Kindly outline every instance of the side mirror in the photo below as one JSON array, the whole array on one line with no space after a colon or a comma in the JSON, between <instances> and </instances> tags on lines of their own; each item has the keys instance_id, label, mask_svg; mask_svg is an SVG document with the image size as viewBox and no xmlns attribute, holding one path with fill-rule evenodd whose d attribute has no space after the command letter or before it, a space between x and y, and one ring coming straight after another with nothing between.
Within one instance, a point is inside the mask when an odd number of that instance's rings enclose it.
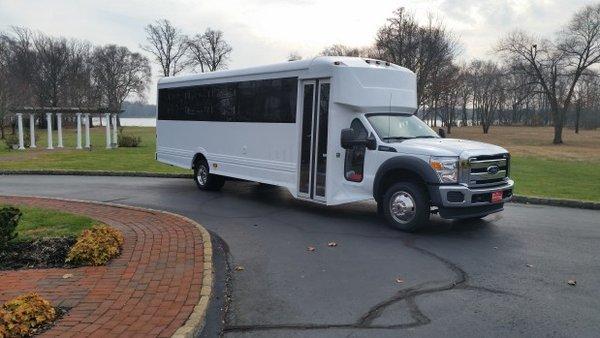
<instances>
[{"instance_id":1,"label":"side mirror","mask_svg":"<svg viewBox=\"0 0 600 338\"><path fill-rule=\"evenodd\" d=\"M446 133L444 129L443 128L439 128L438 133L441 138L446 138Z\"/></svg>"},{"instance_id":2,"label":"side mirror","mask_svg":"<svg viewBox=\"0 0 600 338\"><path fill-rule=\"evenodd\" d=\"M342 148L347 149L351 148L355 143L356 141L354 137L354 130L350 128L345 128L347 129L342 129L341 134L341 144Z\"/></svg>"},{"instance_id":3,"label":"side mirror","mask_svg":"<svg viewBox=\"0 0 600 338\"><path fill-rule=\"evenodd\" d=\"M371 134L365 138L357 138L354 130L350 128L346 128L341 131L341 144L342 148L346 149L350 149L354 146L358 146L365 145L368 149L373 150L377 148L377 143L375 137Z\"/></svg>"}]
</instances>

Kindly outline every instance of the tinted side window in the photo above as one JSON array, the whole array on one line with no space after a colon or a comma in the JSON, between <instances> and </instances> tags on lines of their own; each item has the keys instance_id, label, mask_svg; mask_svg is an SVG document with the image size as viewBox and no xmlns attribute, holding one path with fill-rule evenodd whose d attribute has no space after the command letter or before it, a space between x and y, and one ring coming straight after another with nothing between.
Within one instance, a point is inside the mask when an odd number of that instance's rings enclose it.
<instances>
[{"instance_id":1,"label":"tinted side window","mask_svg":"<svg viewBox=\"0 0 600 338\"><path fill-rule=\"evenodd\" d=\"M275 79L186 87L160 89L158 96L158 120L164 120L223 121L228 122L259 122L282 123L294 123L296 116L297 78L285 78L281 79Z\"/></svg>"}]
</instances>

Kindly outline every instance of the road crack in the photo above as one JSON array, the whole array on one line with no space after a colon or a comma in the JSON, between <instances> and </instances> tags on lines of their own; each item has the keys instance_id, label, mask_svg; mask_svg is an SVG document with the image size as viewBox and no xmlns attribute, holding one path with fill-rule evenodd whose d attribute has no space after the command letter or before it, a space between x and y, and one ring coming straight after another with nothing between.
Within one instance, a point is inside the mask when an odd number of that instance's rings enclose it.
<instances>
[{"instance_id":1,"label":"road crack","mask_svg":"<svg viewBox=\"0 0 600 338\"><path fill-rule=\"evenodd\" d=\"M422 254L437 260L454 273L454 278L449 282L435 286L430 286L432 282L425 282L416 286L401 290L389 298L373 306L354 323L342 324L281 324L249 325L229 325L224 328L224 333L235 332L267 331L272 330L314 330L337 329L404 329L413 328L426 325L433 321L417 306L416 298L423 295L445 292L456 289L471 290L488 293L508 295L518 297L524 296L498 289L472 285L469 284L469 277L467 273L455 263L430 251L415 245L413 239L406 239L402 242L405 246ZM381 325L373 324L375 320L381 316L388 307L401 301L405 301L409 310L412 322L399 324L385 325Z\"/></svg>"}]
</instances>

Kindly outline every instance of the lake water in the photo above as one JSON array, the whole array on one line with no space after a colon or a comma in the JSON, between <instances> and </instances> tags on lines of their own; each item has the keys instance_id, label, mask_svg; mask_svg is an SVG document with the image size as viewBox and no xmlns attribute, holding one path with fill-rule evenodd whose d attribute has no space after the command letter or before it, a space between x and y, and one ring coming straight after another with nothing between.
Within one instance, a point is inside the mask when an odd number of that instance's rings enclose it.
<instances>
[{"instance_id":1,"label":"lake water","mask_svg":"<svg viewBox=\"0 0 600 338\"><path fill-rule=\"evenodd\" d=\"M156 127L156 119L154 118L120 118L121 127L122 126L126 126L147 127ZM99 125L99 123L100 117L96 117L92 119L95 126ZM105 125L106 119L102 117L102 125Z\"/></svg>"}]
</instances>

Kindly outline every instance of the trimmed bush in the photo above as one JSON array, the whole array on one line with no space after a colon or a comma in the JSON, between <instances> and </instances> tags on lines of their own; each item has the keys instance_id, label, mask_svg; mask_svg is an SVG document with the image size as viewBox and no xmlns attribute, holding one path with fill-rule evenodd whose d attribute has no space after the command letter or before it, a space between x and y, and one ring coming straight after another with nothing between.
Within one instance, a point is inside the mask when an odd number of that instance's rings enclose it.
<instances>
[{"instance_id":1,"label":"trimmed bush","mask_svg":"<svg viewBox=\"0 0 600 338\"><path fill-rule=\"evenodd\" d=\"M106 264L111 259L119 255L124 239L122 234L119 230L103 225L95 225L90 229L84 230L82 234L78 237L77 241L68 254L66 261L77 264L97 266Z\"/></svg>"},{"instance_id":2,"label":"trimmed bush","mask_svg":"<svg viewBox=\"0 0 600 338\"><path fill-rule=\"evenodd\" d=\"M120 133L117 138L118 140L118 146L121 147L138 147L141 143L141 137L132 135L124 134Z\"/></svg>"},{"instance_id":3,"label":"trimmed bush","mask_svg":"<svg viewBox=\"0 0 600 338\"><path fill-rule=\"evenodd\" d=\"M2 207L0 210L0 249L2 249L7 245L10 240L14 239L17 235L15 230L22 216L21 212L18 208L10 207Z\"/></svg>"},{"instance_id":4,"label":"trimmed bush","mask_svg":"<svg viewBox=\"0 0 600 338\"><path fill-rule=\"evenodd\" d=\"M18 148L19 144L19 140L18 135L16 132L15 134L11 134L6 136L4 141L5 141L6 148L10 151ZM29 136L29 132L26 130L24 130L24 145L29 145L30 143Z\"/></svg>"},{"instance_id":5,"label":"trimmed bush","mask_svg":"<svg viewBox=\"0 0 600 338\"><path fill-rule=\"evenodd\" d=\"M56 318L56 312L53 306L45 299L35 293L28 293L6 302L0 309L0 337L18 337L29 336L36 333L36 329L54 321Z\"/></svg>"}]
</instances>

